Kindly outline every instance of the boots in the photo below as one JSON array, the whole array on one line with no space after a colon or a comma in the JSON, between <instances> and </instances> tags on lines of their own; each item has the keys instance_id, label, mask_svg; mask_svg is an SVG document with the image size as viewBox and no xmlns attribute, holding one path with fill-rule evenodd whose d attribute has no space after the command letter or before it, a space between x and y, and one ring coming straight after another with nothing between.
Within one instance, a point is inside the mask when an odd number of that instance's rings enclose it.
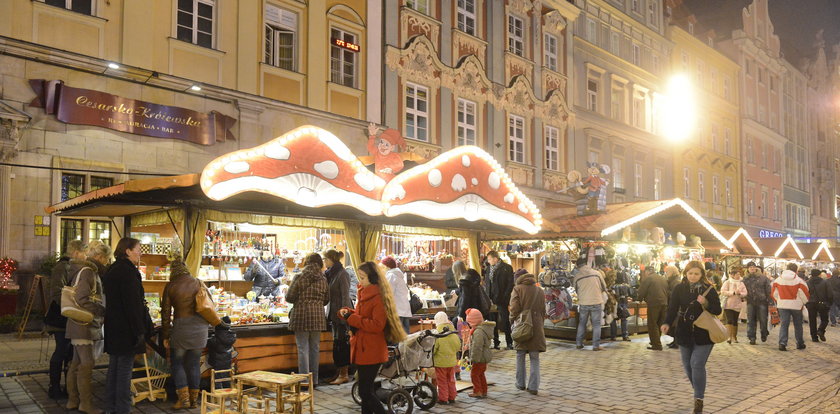
<instances>
[{"instance_id":1,"label":"boots","mask_svg":"<svg viewBox=\"0 0 840 414\"><path fill-rule=\"evenodd\" d=\"M77 369L77 376L75 379L79 399L78 410L84 413L91 414L101 414L102 410L95 408L92 403L92 388L91 384L92 370L92 366L85 367L80 365Z\"/></svg>"},{"instance_id":2,"label":"boots","mask_svg":"<svg viewBox=\"0 0 840 414\"><path fill-rule=\"evenodd\" d=\"M695 399L694 402L694 411L692 411L696 414L702 414L703 410L703 404L704 400L702 399Z\"/></svg>"},{"instance_id":3,"label":"boots","mask_svg":"<svg viewBox=\"0 0 840 414\"><path fill-rule=\"evenodd\" d=\"M338 368L338 375L336 379L334 381L330 382L330 385L340 385L349 382L348 373L349 366L345 366L343 367Z\"/></svg>"},{"instance_id":4,"label":"boots","mask_svg":"<svg viewBox=\"0 0 840 414\"><path fill-rule=\"evenodd\" d=\"M199 402L198 400L200 392L200 389L189 389L189 407L192 408L197 408Z\"/></svg>"},{"instance_id":5,"label":"boots","mask_svg":"<svg viewBox=\"0 0 840 414\"><path fill-rule=\"evenodd\" d=\"M731 325L726 325L726 326L729 336L728 340L727 338L727 343L732 344L733 336L733 326Z\"/></svg>"},{"instance_id":6,"label":"boots","mask_svg":"<svg viewBox=\"0 0 840 414\"><path fill-rule=\"evenodd\" d=\"M79 391L77 385L77 365L71 365L66 376L66 384L68 396L68 401L66 407L67 410L74 410L78 408L80 404L80 400Z\"/></svg>"},{"instance_id":7,"label":"boots","mask_svg":"<svg viewBox=\"0 0 840 414\"><path fill-rule=\"evenodd\" d=\"M733 328L732 339L734 343L738 343L738 337L737 339L738 333L738 325L736 324L737 325L733 325Z\"/></svg>"},{"instance_id":8,"label":"boots","mask_svg":"<svg viewBox=\"0 0 840 414\"><path fill-rule=\"evenodd\" d=\"M188 387L183 387L176 390L177 396L177 402L172 406L173 410L179 410L184 408L188 408L190 405L190 395Z\"/></svg>"}]
</instances>

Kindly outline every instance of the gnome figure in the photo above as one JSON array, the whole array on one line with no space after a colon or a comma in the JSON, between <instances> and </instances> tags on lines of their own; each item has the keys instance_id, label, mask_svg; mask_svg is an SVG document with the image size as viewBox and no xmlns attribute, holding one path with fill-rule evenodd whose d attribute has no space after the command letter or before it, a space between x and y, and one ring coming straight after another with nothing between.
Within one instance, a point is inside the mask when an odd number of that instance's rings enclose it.
<instances>
[{"instance_id":1,"label":"gnome figure","mask_svg":"<svg viewBox=\"0 0 840 414\"><path fill-rule=\"evenodd\" d=\"M375 174L386 181L389 181L404 168L404 163L402 158L399 153L399 148L405 146L405 142L399 131L392 129L387 129L378 134L379 128L375 125L371 123L368 128L369 136L367 147L369 152L374 158L374 162Z\"/></svg>"}]
</instances>

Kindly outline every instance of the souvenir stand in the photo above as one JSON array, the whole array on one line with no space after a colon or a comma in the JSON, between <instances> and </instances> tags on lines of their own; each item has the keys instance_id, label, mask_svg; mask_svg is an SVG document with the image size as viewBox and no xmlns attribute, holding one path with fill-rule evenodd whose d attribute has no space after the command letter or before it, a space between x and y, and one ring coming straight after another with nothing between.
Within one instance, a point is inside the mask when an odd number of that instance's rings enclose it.
<instances>
[{"instance_id":1,"label":"souvenir stand","mask_svg":"<svg viewBox=\"0 0 840 414\"><path fill-rule=\"evenodd\" d=\"M805 257L797 242L790 236L783 238L766 238L756 240L756 244L765 254L761 263L765 273L774 278L781 274L785 269L786 264L792 262L800 265L804 263Z\"/></svg>"},{"instance_id":2,"label":"souvenir stand","mask_svg":"<svg viewBox=\"0 0 840 414\"><path fill-rule=\"evenodd\" d=\"M764 251L759 247L755 241L744 228L737 228L731 235L728 240L732 247L731 249L725 249L720 252L721 260L724 264L727 277L730 269L735 266L744 266L752 260L759 264L763 264L764 255ZM725 231L723 234L726 235Z\"/></svg>"},{"instance_id":3,"label":"souvenir stand","mask_svg":"<svg viewBox=\"0 0 840 414\"><path fill-rule=\"evenodd\" d=\"M521 238L522 242L499 235L487 235L486 239L495 240L486 244L510 255L532 254L535 267L539 266L542 286L552 289L548 307L552 306L553 292L558 287L569 294L575 303L577 298L572 285L574 263L579 255L585 254L596 264L602 264L612 271L625 273L632 287L637 287L639 273L647 266L653 266L658 270L666 264L684 265L688 260L702 260L707 250L731 249L731 243L686 203L680 199L604 205L603 211L582 214L579 208L553 209L544 219L545 230L535 235ZM575 337L576 319L557 320L549 318L545 323L547 335L570 339ZM646 305L633 301L629 307L628 330L632 333L646 332ZM607 325L602 333L602 338L610 331Z\"/></svg>"},{"instance_id":4,"label":"souvenir stand","mask_svg":"<svg viewBox=\"0 0 840 414\"><path fill-rule=\"evenodd\" d=\"M168 261L166 252L180 251L191 271L209 285L219 313L231 317L237 336L237 370L245 372L257 369L286 370L297 367L295 340L287 327L290 304L285 302L285 291L302 266L304 255L333 247L346 252L347 267L376 259L381 252L381 235L415 233L465 240L468 259L478 263L478 231L503 231L509 226L527 232L538 232L542 220L537 209L513 184L496 162L478 147L459 147L390 178L390 183L371 172L342 141L322 128L303 126L257 147L227 154L209 163L202 173L171 177L133 180L48 207L45 211L65 216L91 216L122 217L125 223L122 235L136 235L149 253L141 258L145 266L144 287L149 297L164 291ZM325 331L321 337L321 364L331 364L332 335ZM245 279L260 266L268 273L261 276L269 289L257 293L255 283Z\"/></svg>"},{"instance_id":5,"label":"souvenir stand","mask_svg":"<svg viewBox=\"0 0 840 414\"><path fill-rule=\"evenodd\" d=\"M806 266L817 268L823 270L831 271L835 257L831 249L829 243L825 240L812 243L800 243L799 246L802 253L806 261Z\"/></svg>"}]
</instances>

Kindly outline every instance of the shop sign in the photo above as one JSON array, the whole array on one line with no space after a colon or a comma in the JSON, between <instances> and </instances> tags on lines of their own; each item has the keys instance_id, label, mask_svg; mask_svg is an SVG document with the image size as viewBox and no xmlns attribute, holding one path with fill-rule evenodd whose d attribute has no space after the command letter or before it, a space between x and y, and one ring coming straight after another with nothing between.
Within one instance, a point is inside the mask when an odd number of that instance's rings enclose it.
<instances>
[{"instance_id":1,"label":"shop sign","mask_svg":"<svg viewBox=\"0 0 840 414\"><path fill-rule=\"evenodd\" d=\"M759 233L759 238L782 238L786 237L786 234L768 230L760 230Z\"/></svg>"},{"instance_id":2,"label":"shop sign","mask_svg":"<svg viewBox=\"0 0 840 414\"><path fill-rule=\"evenodd\" d=\"M337 46L354 52L359 52L360 50L360 45L346 41L342 39L336 38L332 38L332 43Z\"/></svg>"},{"instance_id":3,"label":"shop sign","mask_svg":"<svg viewBox=\"0 0 840 414\"><path fill-rule=\"evenodd\" d=\"M229 129L236 123L235 119L214 111L203 113L180 107L162 105L118 96L94 90L69 87L56 80L50 81L34 79L29 83L37 95L30 105L45 108L46 114L55 114L58 120L71 124L96 126L139 135L183 140L203 145L208 145L234 138Z\"/></svg>"}]
</instances>

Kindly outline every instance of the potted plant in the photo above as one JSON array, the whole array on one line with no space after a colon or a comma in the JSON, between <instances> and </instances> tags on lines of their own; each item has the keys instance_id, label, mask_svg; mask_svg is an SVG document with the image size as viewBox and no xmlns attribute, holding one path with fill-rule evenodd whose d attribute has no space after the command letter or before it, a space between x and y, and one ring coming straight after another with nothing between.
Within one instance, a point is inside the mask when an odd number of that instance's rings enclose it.
<instances>
[{"instance_id":1,"label":"potted plant","mask_svg":"<svg viewBox=\"0 0 840 414\"><path fill-rule=\"evenodd\" d=\"M14 315L17 305L18 289L11 289L12 282L11 277L18 267L17 261L7 257L0 259L0 316L5 315Z\"/></svg>"}]
</instances>

